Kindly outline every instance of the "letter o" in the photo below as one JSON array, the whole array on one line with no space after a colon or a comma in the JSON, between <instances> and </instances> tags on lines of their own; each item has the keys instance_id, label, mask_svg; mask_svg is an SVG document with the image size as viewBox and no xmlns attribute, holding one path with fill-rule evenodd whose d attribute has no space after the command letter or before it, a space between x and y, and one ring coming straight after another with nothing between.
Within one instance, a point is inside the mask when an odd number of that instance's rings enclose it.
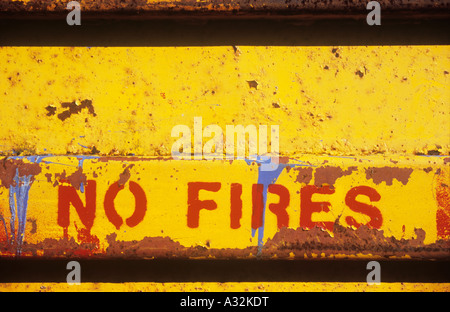
<instances>
[{"instance_id":1,"label":"letter o","mask_svg":"<svg viewBox=\"0 0 450 312\"><path fill-rule=\"evenodd\" d=\"M140 223L143 219L145 215L147 208L147 201L145 193L141 186L137 182L129 181L129 189L135 198L135 209L133 215L126 219L126 223L129 227L133 227ZM124 186L116 182L109 187L105 195L104 204L105 213L109 221L118 229L120 228L123 223L122 219L115 209L114 200L120 190L124 189Z\"/></svg>"}]
</instances>

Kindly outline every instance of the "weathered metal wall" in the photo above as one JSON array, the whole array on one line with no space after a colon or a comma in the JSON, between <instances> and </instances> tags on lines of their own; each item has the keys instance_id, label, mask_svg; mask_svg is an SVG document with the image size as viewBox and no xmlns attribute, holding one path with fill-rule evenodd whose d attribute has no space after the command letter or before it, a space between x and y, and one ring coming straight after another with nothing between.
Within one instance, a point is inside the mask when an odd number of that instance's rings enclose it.
<instances>
[{"instance_id":1,"label":"weathered metal wall","mask_svg":"<svg viewBox=\"0 0 450 312\"><path fill-rule=\"evenodd\" d=\"M116 259L391 259L448 260L450 256L450 135L449 46L432 44L404 46L264 46L142 47L49 47L5 46L0 49L1 68L0 160L0 254L1 258ZM247 160L176 160L170 154L177 137L171 136L175 125L185 125L193 131L215 124L225 133L226 125L279 125L280 160L277 170L263 171L261 161ZM270 12L292 9L323 10L317 2L294 3L294 7L274 1L261 7L248 3L217 4L213 2L136 3L82 2L88 12L130 9L141 11L175 10L213 12L254 9ZM337 284L198 284L164 286L148 284L102 285L102 290L145 289L184 290L197 287L218 291L259 289L296 290L332 290ZM2 12L56 12L64 10L64 2L2 1ZM448 284L385 285L385 290L448 290ZM448 2L422 2L415 4L431 10L448 9ZM3 284L3 289L34 290L35 285ZM358 13L356 5L337 2L336 8ZM368 290L357 283L345 283L340 290ZM96 283L82 286L88 291L98 289ZM393 10L406 7L400 2L388 7ZM45 287L63 290L62 286L49 284ZM212 138L205 134L201 147ZM414 5L408 2L406 9L414 11ZM200 116L202 125L193 124Z\"/></svg>"}]
</instances>

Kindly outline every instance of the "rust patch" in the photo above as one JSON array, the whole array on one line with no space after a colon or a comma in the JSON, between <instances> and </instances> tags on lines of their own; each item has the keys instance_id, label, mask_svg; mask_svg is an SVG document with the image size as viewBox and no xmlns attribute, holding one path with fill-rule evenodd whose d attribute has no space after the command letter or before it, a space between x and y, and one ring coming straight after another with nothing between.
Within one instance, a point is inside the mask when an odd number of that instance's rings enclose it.
<instances>
[{"instance_id":1,"label":"rust patch","mask_svg":"<svg viewBox=\"0 0 450 312\"><path fill-rule=\"evenodd\" d=\"M439 150L428 150L427 153L427 155L440 155L440 154Z\"/></svg>"},{"instance_id":2,"label":"rust patch","mask_svg":"<svg viewBox=\"0 0 450 312\"><path fill-rule=\"evenodd\" d=\"M254 80L250 81L247 81L247 82L249 86L249 88L259 89L258 88L258 82Z\"/></svg>"},{"instance_id":3,"label":"rust patch","mask_svg":"<svg viewBox=\"0 0 450 312\"><path fill-rule=\"evenodd\" d=\"M81 101L80 105L77 101L71 102L65 102L61 103L61 107L64 108L68 108L67 110L57 115L60 120L63 121L68 118L73 114L77 114L81 112L81 110L87 108L89 113L95 117L96 115L94 108L92 104L92 100L85 100Z\"/></svg>"},{"instance_id":4,"label":"rust patch","mask_svg":"<svg viewBox=\"0 0 450 312\"><path fill-rule=\"evenodd\" d=\"M135 165L133 164L129 165L128 165L123 172L123 173L120 174L118 182L119 187L123 185L130 179L131 175L129 169L133 167Z\"/></svg>"},{"instance_id":5,"label":"rust patch","mask_svg":"<svg viewBox=\"0 0 450 312\"><path fill-rule=\"evenodd\" d=\"M47 238L42 241L36 244L29 244L25 242L22 246L22 254L27 254L36 257L39 253L43 258L66 257L68 258L73 257L86 256L94 253L95 249L92 248L92 244L86 243L77 243L73 237L69 239L61 239L59 240L51 238Z\"/></svg>"},{"instance_id":6,"label":"rust patch","mask_svg":"<svg viewBox=\"0 0 450 312\"><path fill-rule=\"evenodd\" d=\"M83 171L81 167L78 167L76 171L72 174L70 176L66 176L66 174L65 170L61 173L56 173L55 176L59 181L66 181L70 183L75 189L79 190L81 186L81 184L86 185L87 183L87 178ZM54 186L58 185L58 181L55 181Z\"/></svg>"},{"instance_id":7,"label":"rust patch","mask_svg":"<svg viewBox=\"0 0 450 312\"><path fill-rule=\"evenodd\" d=\"M186 248L180 244L167 237L156 237L152 238L146 237L140 241L135 241L126 242L116 241L117 234L114 233L107 236L107 240L110 246L106 250L106 254L110 256L119 256L124 255L134 257L141 257L150 256L158 258L171 258L175 256L183 257L187 257Z\"/></svg>"},{"instance_id":8,"label":"rust patch","mask_svg":"<svg viewBox=\"0 0 450 312\"><path fill-rule=\"evenodd\" d=\"M22 247L22 256L61 257L85 256L99 258L155 258L166 259L175 258L179 259L200 258L227 259L245 258L280 259L326 258L347 257L358 255L369 255L375 257L403 257L407 256L414 259L450 259L450 241L441 239L435 243L424 245L425 233L422 229L415 229L416 238L399 240L392 237L386 237L382 230L372 229L364 225L355 230L342 226L336 222L333 229L333 236L320 228L316 227L309 230L304 229L281 228L258 252L258 247L254 246L241 249L234 248L224 249L210 248L207 240L204 246L194 246L186 247L168 237L146 237L139 241L116 241L117 233L112 233L106 237L109 246L104 250L98 249L98 238L85 233L79 233L78 240L82 239L81 243L77 243L73 237L57 240L48 238L36 244L24 243ZM0 252L4 255L14 251L9 243L0 243Z\"/></svg>"},{"instance_id":9,"label":"rust patch","mask_svg":"<svg viewBox=\"0 0 450 312\"><path fill-rule=\"evenodd\" d=\"M311 167L308 167L304 168L294 168L294 170L298 171L297 177L295 181L295 182L308 184L311 181L313 173L313 168Z\"/></svg>"},{"instance_id":10,"label":"rust patch","mask_svg":"<svg viewBox=\"0 0 450 312\"><path fill-rule=\"evenodd\" d=\"M10 185L15 186L14 178L17 172L20 177L27 176L32 176L33 180L35 178L33 177L41 172L41 168L39 164L35 163L26 163L21 159L9 159L6 157L0 161L0 178L1 186L7 187L8 189Z\"/></svg>"},{"instance_id":11,"label":"rust patch","mask_svg":"<svg viewBox=\"0 0 450 312\"><path fill-rule=\"evenodd\" d=\"M32 218L28 218L27 221L28 222L31 224L30 234L35 234L37 231L37 226L36 219Z\"/></svg>"},{"instance_id":12,"label":"rust patch","mask_svg":"<svg viewBox=\"0 0 450 312\"><path fill-rule=\"evenodd\" d=\"M405 168L389 167L384 167L379 168L375 167L370 167L366 169L366 179L372 179L375 184L379 184L384 181L387 185L392 185L394 178L400 182L404 185L406 185L413 170L412 168Z\"/></svg>"},{"instance_id":13,"label":"rust patch","mask_svg":"<svg viewBox=\"0 0 450 312\"><path fill-rule=\"evenodd\" d=\"M338 167L328 166L324 166L326 167L321 167L316 169L314 175L314 181L315 179L314 185L318 187L322 187L322 185L326 184L330 186L330 188L334 188L334 184L337 179L343 176L350 175L353 171L357 170L357 166L353 166L349 167L346 171L342 170L342 168Z\"/></svg>"},{"instance_id":14,"label":"rust patch","mask_svg":"<svg viewBox=\"0 0 450 312\"><path fill-rule=\"evenodd\" d=\"M45 176L47 178L47 182L51 183L53 181L51 180L52 174L50 173L46 173Z\"/></svg>"},{"instance_id":15,"label":"rust patch","mask_svg":"<svg viewBox=\"0 0 450 312\"><path fill-rule=\"evenodd\" d=\"M100 151L94 146L93 146L90 153L93 155L101 154L100 153Z\"/></svg>"},{"instance_id":16,"label":"rust patch","mask_svg":"<svg viewBox=\"0 0 450 312\"><path fill-rule=\"evenodd\" d=\"M363 78L364 74L365 73L363 73L359 70L358 69L355 73L355 75L360 76L358 77Z\"/></svg>"},{"instance_id":17,"label":"rust patch","mask_svg":"<svg viewBox=\"0 0 450 312\"><path fill-rule=\"evenodd\" d=\"M344 255L354 255L359 254L386 257L400 257L407 256L420 259L429 258L450 258L450 242L445 240L440 240L432 244L424 245L425 231L417 228L415 231L417 238L406 240L404 239L398 240L393 237L386 237L382 230L372 229L364 225L355 230L347 228L335 223L332 237L325 231L317 227L310 230L283 228L270 239L265 245L266 252L275 253L280 257L286 257L292 252L297 256L303 257L304 255L311 257L315 254L321 257L332 257L337 254Z\"/></svg>"},{"instance_id":18,"label":"rust patch","mask_svg":"<svg viewBox=\"0 0 450 312\"><path fill-rule=\"evenodd\" d=\"M437 234L438 238L450 238L450 188L449 184L450 180L450 173L443 169L442 173L437 176L436 195L436 200L438 204L438 208L436 214L436 218Z\"/></svg>"},{"instance_id":19,"label":"rust patch","mask_svg":"<svg viewBox=\"0 0 450 312\"><path fill-rule=\"evenodd\" d=\"M423 171L425 171L427 173L431 172L433 169L430 167L426 167L428 168L424 168Z\"/></svg>"},{"instance_id":20,"label":"rust patch","mask_svg":"<svg viewBox=\"0 0 450 312\"><path fill-rule=\"evenodd\" d=\"M51 105L50 105L46 107L45 107L47 111L48 111L46 115L49 116L55 115L56 113L56 107Z\"/></svg>"},{"instance_id":21,"label":"rust patch","mask_svg":"<svg viewBox=\"0 0 450 312\"><path fill-rule=\"evenodd\" d=\"M123 241L116 241L117 235L114 233L107 236L107 240L110 246L106 249L106 253L109 257L144 258L152 257L157 258L180 258L184 259L195 258L205 258L228 259L256 257L257 251L257 247L250 247L243 249L217 249L208 247L209 242L205 242L205 246L196 246L186 247L168 237L146 237L140 241L131 241L127 242Z\"/></svg>"}]
</instances>

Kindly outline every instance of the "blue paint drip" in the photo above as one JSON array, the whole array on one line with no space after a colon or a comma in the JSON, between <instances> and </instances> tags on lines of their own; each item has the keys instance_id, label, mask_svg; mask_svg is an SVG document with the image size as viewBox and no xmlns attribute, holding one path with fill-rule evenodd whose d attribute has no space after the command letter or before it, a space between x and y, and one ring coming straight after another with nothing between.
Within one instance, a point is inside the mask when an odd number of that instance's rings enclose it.
<instances>
[{"instance_id":1,"label":"blue paint drip","mask_svg":"<svg viewBox=\"0 0 450 312\"><path fill-rule=\"evenodd\" d=\"M9 237L7 228L6 223L2 215L0 213L0 220L3 224L7 239L8 244L9 242Z\"/></svg>"},{"instance_id":2,"label":"blue paint drip","mask_svg":"<svg viewBox=\"0 0 450 312\"><path fill-rule=\"evenodd\" d=\"M100 157L98 156L77 156L78 160L78 167L81 168L83 167L83 164L84 160L89 159L96 159ZM81 193L84 193L84 185L82 181L80 184L80 189Z\"/></svg>"},{"instance_id":3,"label":"blue paint drip","mask_svg":"<svg viewBox=\"0 0 450 312\"><path fill-rule=\"evenodd\" d=\"M23 241L25 233L26 217L27 212L29 191L32 183L32 175L24 176L19 176L19 172L16 168L16 173L14 178L15 186L10 185L9 192L9 202L10 206L11 218L10 224L11 228L12 242L17 242L17 255L21 255L21 248ZM18 220L18 227L17 234L16 236L15 229L16 216Z\"/></svg>"},{"instance_id":4,"label":"blue paint drip","mask_svg":"<svg viewBox=\"0 0 450 312\"><path fill-rule=\"evenodd\" d=\"M294 163L272 163L272 159L270 157L262 156L251 157L254 159L245 159L245 160L249 166L254 162L260 164L258 168L258 179L257 183L263 185L263 205L262 222L262 226L257 229L252 229L252 236L253 238L258 230L258 255L261 254L264 241L265 213L266 209L267 195L269 185L275 183L278 178L282 172L286 167L296 167L300 166L305 167L312 167L312 165L299 160L294 160Z\"/></svg>"},{"instance_id":5,"label":"blue paint drip","mask_svg":"<svg viewBox=\"0 0 450 312\"><path fill-rule=\"evenodd\" d=\"M19 176L19 171L17 167L13 180L15 185L10 185L9 192L9 204L11 216L10 223L11 239L11 243L17 243L17 247L16 251L17 255L21 255L21 248L25 234L26 218L28 205L29 193L32 183L32 175L24 176ZM44 155L42 156L13 156L8 158L20 160L26 159L30 162L38 164L42 162L46 164L54 163L53 164L67 165L44 160L49 157L55 157L52 155ZM78 167L82 167L85 159L91 159L100 158L97 156L77 156L78 162ZM17 236L16 234L16 218L18 221ZM84 191L84 187L82 183L80 188L83 193ZM0 216L0 221L5 222L2 216ZM7 233L6 226L4 223L6 233Z\"/></svg>"}]
</instances>

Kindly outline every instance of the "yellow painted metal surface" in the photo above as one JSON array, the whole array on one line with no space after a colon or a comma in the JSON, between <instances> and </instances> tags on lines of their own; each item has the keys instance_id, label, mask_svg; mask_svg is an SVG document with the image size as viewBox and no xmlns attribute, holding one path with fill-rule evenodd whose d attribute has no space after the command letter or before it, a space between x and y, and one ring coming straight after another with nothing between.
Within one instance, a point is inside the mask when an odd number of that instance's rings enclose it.
<instances>
[{"instance_id":1,"label":"yellow painted metal surface","mask_svg":"<svg viewBox=\"0 0 450 312\"><path fill-rule=\"evenodd\" d=\"M450 135L449 46L380 46L290 47L217 46L213 47L1 47L0 54L3 66L0 70L0 154L5 157L0 161L0 256L6 258L19 255L26 257L189 258L193 259L256 258L274 259L359 258L420 259L449 258L450 212ZM185 125L194 129L194 117L201 117L204 125L278 125L280 130L280 173L262 173L255 162L235 161L175 160L169 156L175 139L170 133L175 125ZM0 291L391 291L449 291L449 283L384 283L372 286L362 283L299 283L84 283L79 286L54 283L0 284ZM277 184L280 191L266 189L263 223L254 222L259 196L257 184ZM289 197L289 203L278 211L276 204ZM214 202L212 209L205 209L205 201Z\"/></svg>"},{"instance_id":2,"label":"yellow painted metal surface","mask_svg":"<svg viewBox=\"0 0 450 312\"><path fill-rule=\"evenodd\" d=\"M4 47L0 49L0 57L4 64L0 72L1 97L2 101L0 151L4 155L77 154L169 156L172 143L171 130L177 124L192 126L195 115L202 117L204 125L217 124L223 129L228 125L280 125L280 154L292 157L305 154L322 155L406 155L436 153L447 156L450 152L449 55L449 46L370 46L312 47L225 47L132 47L128 48L50 47ZM89 100L92 108L85 106L76 114L69 114L68 104L74 102L80 104Z\"/></svg>"},{"instance_id":3,"label":"yellow painted metal surface","mask_svg":"<svg viewBox=\"0 0 450 312\"><path fill-rule=\"evenodd\" d=\"M24 256L66 257L89 256L164 258L180 257L197 258L251 258L257 255L273 258L387 257L398 258L445 258L449 256L448 203L449 157L390 157L376 156L354 157L312 156L284 160L277 173L260 171L257 163L240 160L229 161L179 160L160 158L120 157L43 156L39 158L12 158L5 160L0 197L0 206L5 228L1 230L3 244L2 255L7 256L20 252ZM5 184L8 171L16 174L11 185ZM24 185L30 185L27 200L23 200ZM270 181L279 189L262 190ZM267 200L259 207L258 197L264 194ZM17 211L13 217L10 208L14 204ZM21 214L26 203L26 220ZM312 240L317 245L307 247ZM256 185L261 185L261 192L257 191ZM25 224L24 230L20 230L21 222ZM426 245L438 249L424 249ZM19 180L29 176L31 180Z\"/></svg>"},{"instance_id":4,"label":"yellow painted metal surface","mask_svg":"<svg viewBox=\"0 0 450 312\"><path fill-rule=\"evenodd\" d=\"M83 283L79 285L70 285L66 283L29 283L25 284L17 283L6 283L0 284L0 291L5 292L71 292L75 291L80 292L120 292L124 291L131 292L240 292L328 292L332 291L345 292L446 292L450 291L450 284L446 283L382 283L379 285L369 285L366 283L320 283L284 282L258 283L246 282L244 283Z\"/></svg>"}]
</instances>

